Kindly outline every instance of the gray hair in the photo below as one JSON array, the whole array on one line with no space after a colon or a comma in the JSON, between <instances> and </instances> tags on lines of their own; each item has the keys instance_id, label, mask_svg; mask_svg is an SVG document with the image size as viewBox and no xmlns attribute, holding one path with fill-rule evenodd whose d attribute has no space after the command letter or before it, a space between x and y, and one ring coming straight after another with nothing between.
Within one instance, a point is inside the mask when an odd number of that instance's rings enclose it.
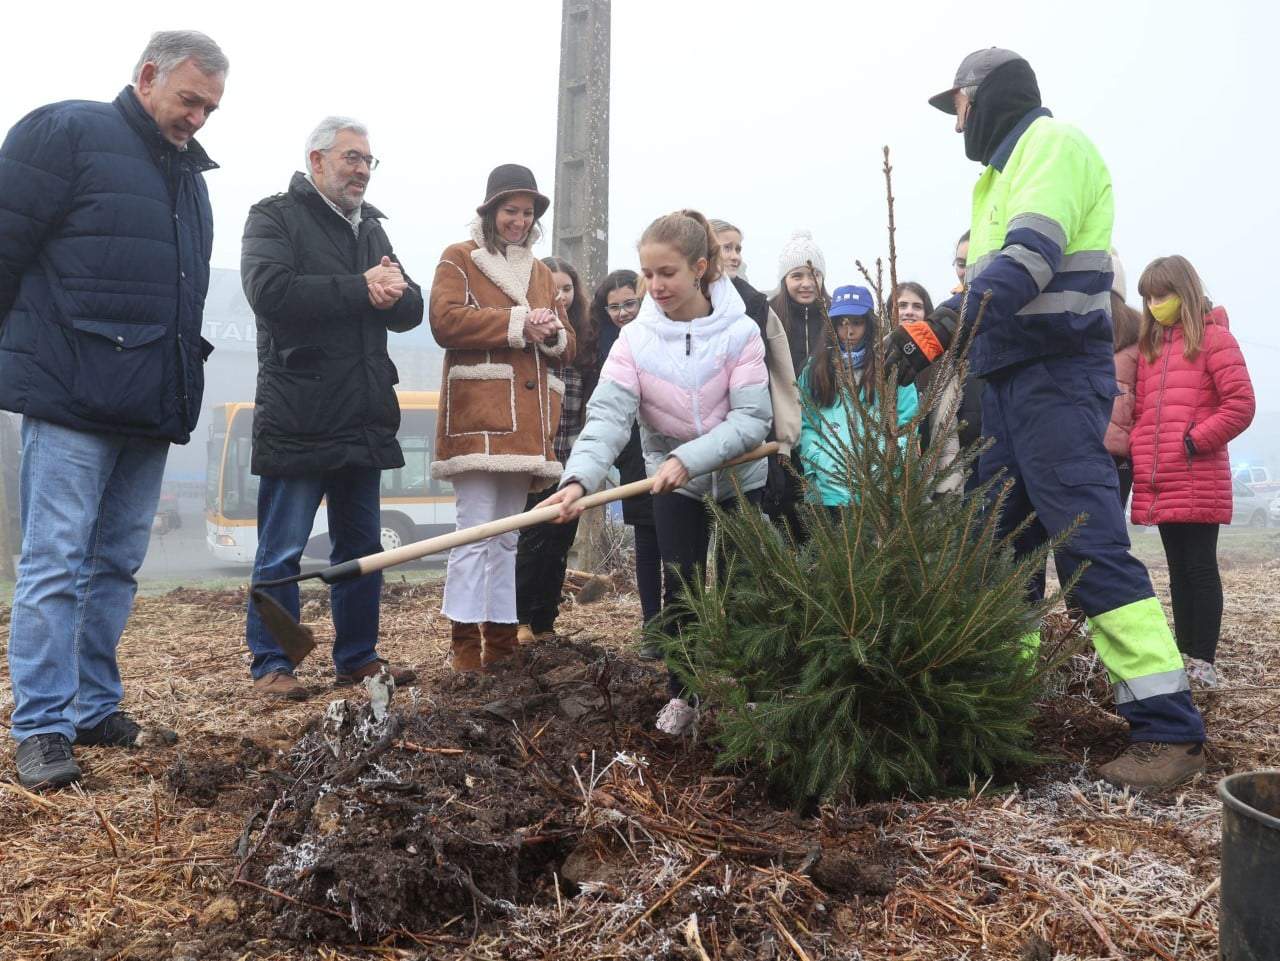
<instances>
[{"instance_id":1,"label":"gray hair","mask_svg":"<svg viewBox=\"0 0 1280 961\"><path fill-rule=\"evenodd\" d=\"M310 170L310 153L314 151L325 151L332 148L339 132L349 130L363 137L368 137L368 130L363 124L353 118L341 116L328 116L322 120L307 138L304 155L304 170Z\"/></svg>"},{"instance_id":2,"label":"gray hair","mask_svg":"<svg viewBox=\"0 0 1280 961\"><path fill-rule=\"evenodd\" d=\"M132 83L137 84L144 65L149 62L156 64L158 78L162 79L174 68L189 58L201 72L208 76L225 75L229 69L229 61L216 42L203 33L191 30L159 31L152 35L134 69Z\"/></svg>"}]
</instances>

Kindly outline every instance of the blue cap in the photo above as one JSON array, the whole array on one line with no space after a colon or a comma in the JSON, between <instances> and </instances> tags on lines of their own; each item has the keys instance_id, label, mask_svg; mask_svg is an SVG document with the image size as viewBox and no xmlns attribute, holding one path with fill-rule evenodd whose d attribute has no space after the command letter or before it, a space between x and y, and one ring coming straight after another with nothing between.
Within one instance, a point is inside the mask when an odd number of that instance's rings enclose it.
<instances>
[{"instance_id":1,"label":"blue cap","mask_svg":"<svg viewBox=\"0 0 1280 961\"><path fill-rule=\"evenodd\" d=\"M840 286L834 291L830 308L828 313L831 318L843 316L858 316L867 314L874 309L874 302L871 292L865 287L854 285Z\"/></svg>"}]
</instances>

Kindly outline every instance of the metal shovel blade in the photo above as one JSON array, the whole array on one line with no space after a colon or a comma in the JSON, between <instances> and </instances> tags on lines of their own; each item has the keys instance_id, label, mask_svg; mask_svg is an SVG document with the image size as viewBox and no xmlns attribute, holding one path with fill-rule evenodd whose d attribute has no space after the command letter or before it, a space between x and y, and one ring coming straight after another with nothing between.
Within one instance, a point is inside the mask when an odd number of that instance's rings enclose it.
<instances>
[{"instance_id":1,"label":"metal shovel blade","mask_svg":"<svg viewBox=\"0 0 1280 961\"><path fill-rule=\"evenodd\" d=\"M274 598L263 590L255 589L250 592L252 600L268 632L277 642L282 650L296 667L317 645L311 629L295 621L291 614Z\"/></svg>"}]
</instances>

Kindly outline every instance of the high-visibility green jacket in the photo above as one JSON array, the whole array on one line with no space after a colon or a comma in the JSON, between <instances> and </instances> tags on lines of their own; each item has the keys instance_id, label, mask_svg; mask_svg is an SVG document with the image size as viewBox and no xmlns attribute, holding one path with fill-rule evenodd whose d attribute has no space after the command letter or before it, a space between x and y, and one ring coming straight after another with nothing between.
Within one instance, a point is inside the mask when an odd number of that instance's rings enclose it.
<instances>
[{"instance_id":1,"label":"high-visibility green jacket","mask_svg":"<svg viewBox=\"0 0 1280 961\"><path fill-rule=\"evenodd\" d=\"M1113 204L1110 175L1096 147L1076 128L1052 118L1048 110L1040 108L1030 111L1000 144L975 185L966 279L970 289L963 324L968 329L974 324L984 292L993 294L977 330L970 358L973 371L984 375L1043 357L1068 354L1112 355L1112 332L1109 307L1112 266L1109 254L1113 221ZM959 312L963 297L958 294L944 305Z\"/></svg>"}]
</instances>

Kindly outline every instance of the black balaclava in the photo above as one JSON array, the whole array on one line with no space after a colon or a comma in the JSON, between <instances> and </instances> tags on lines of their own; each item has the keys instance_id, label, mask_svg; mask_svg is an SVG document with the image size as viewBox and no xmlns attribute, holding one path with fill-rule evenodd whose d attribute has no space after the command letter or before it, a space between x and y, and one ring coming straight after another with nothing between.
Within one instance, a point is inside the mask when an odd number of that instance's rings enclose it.
<instances>
[{"instance_id":1,"label":"black balaclava","mask_svg":"<svg viewBox=\"0 0 1280 961\"><path fill-rule=\"evenodd\" d=\"M1004 138L1028 112L1041 106L1041 99L1035 74L1027 60L1020 59L1005 63L993 70L980 84L965 122L964 133L965 150L968 158L986 165Z\"/></svg>"}]
</instances>

